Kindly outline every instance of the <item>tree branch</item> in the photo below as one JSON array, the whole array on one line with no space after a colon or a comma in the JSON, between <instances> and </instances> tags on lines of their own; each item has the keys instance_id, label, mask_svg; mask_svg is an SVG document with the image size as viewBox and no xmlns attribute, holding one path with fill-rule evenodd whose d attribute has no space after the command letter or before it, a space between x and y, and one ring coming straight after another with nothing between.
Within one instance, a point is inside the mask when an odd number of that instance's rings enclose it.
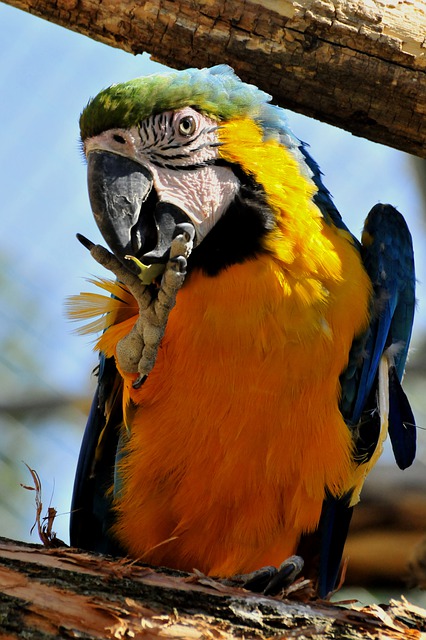
<instances>
[{"instance_id":1,"label":"tree branch","mask_svg":"<svg viewBox=\"0 0 426 640\"><path fill-rule=\"evenodd\" d=\"M20 638L82 637L87 640L91 638L157 637L182 638L216 638L220 640L237 637L257 639L293 637L355 640L373 637L377 640L420 640L426 628L426 611L408 603L392 601L388 607L371 606L357 609L334 605L324 601L304 603L254 595L241 589L231 588L208 578L157 570L124 560L119 561L66 548L48 549L1 538L0 543L0 604L1 636L13 640Z\"/></svg>"},{"instance_id":2,"label":"tree branch","mask_svg":"<svg viewBox=\"0 0 426 640\"><path fill-rule=\"evenodd\" d=\"M36 0L7 0L7 3L105 43L133 53L149 52L153 58L172 67L205 66L226 62L244 79L271 93L278 104L346 129L353 133L426 158L426 44L426 6L424 2L395 2L380 0L357 2L338 0L198 0L151 0L136 4L133 0Z\"/></svg>"}]
</instances>

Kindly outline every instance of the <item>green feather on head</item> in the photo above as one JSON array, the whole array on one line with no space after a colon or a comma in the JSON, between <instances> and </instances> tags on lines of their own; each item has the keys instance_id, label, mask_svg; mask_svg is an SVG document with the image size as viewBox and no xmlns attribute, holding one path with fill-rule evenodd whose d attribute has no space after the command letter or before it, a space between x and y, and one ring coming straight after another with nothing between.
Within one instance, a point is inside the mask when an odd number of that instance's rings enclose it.
<instances>
[{"instance_id":1,"label":"green feather on head","mask_svg":"<svg viewBox=\"0 0 426 640\"><path fill-rule=\"evenodd\" d=\"M115 84L103 90L95 97L91 99L80 116L80 128L82 141L110 129L121 128L125 129L140 125L147 117L169 110L175 110L189 106L220 122L245 117L254 120L263 130L264 139L275 138L294 155L306 177L313 180L318 190L315 199L327 221L331 219L337 226L347 229L332 201L329 193L322 182L319 167L307 152L306 145L294 136L289 128L285 110L271 103L272 97L254 85L243 82L228 65L222 64L209 68L198 69L194 68L180 71L173 70L163 73L141 77L122 83Z\"/></svg>"},{"instance_id":2,"label":"green feather on head","mask_svg":"<svg viewBox=\"0 0 426 640\"><path fill-rule=\"evenodd\" d=\"M148 117L167 110L173 110L190 106L211 117L220 121L238 117L249 117L259 122L264 129L273 128L287 131L286 121L282 111L270 104L271 96L252 85L242 82L228 65L218 65L211 68L174 71L137 78L124 83L116 84L102 91L94 98L90 100L80 117L80 127L82 140L99 134L106 130L114 128L128 128L139 124Z\"/></svg>"}]
</instances>

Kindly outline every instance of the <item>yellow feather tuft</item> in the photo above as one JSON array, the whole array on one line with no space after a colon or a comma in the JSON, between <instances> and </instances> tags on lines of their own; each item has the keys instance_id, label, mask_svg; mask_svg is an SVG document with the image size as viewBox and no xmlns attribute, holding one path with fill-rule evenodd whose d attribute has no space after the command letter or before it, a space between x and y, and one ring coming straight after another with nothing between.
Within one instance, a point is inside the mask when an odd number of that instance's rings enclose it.
<instances>
[{"instance_id":1,"label":"yellow feather tuft","mask_svg":"<svg viewBox=\"0 0 426 640\"><path fill-rule=\"evenodd\" d=\"M79 295L71 296L66 300L66 312L69 319L74 322L84 321L94 318L91 322L86 323L75 331L79 334L86 335L102 332L112 325L121 323L138 313L138 307L136 301L124 285L119 282L101 278L94 278L87 281L109 293L109 295L104 295L92 292L81 292Z\"/></svg>"}]
</instances>

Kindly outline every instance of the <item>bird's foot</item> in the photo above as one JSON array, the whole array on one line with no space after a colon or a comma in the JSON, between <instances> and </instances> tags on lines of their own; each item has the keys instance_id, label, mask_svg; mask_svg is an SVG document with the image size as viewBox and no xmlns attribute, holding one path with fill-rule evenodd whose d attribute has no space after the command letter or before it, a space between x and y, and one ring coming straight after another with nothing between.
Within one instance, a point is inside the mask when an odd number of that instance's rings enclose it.
<instances>
[{"instance_id":1,"label":"bird's foot","mask_svg":"<svg viewBox=\"0 0 426 640\"><path fill-rule=\"evenodd\" d=\"M129 270L111 253L103 246L94 244L80 237L80 241L89 249L92 256L97 262L112 272L127 287L138 303L139 309L139 316L130 333L118 342L116 351L118 364L122 370L131 373L139 373L133 384L134 389L140 387L154 366L159 346L165 331L170 311L174 307L177 293L182 286L186 275L187 260L192 250L195 231L192 225L186 222L176 226L176 232L171 244L169 259L164 267L164 271L158 288L146 284L147 273L145 268L138 275ZM131 258L138 266L138 261Z\"/></svg>"},{"instance_id":2,"label":"bird's foot","mask_svg":"<svg viewBox=\"0 0 426 640\"><path fill-rule=\"evenodd\" d=\"M276 595L291 585L299 577L304 565L304 561L300 556L294 555L285 560L278 569L272 566L263 567L251 573L233 576L226 584L241 586L246 589L258 593L262 593L265 595Z\"/></svg>"}]
</instances>

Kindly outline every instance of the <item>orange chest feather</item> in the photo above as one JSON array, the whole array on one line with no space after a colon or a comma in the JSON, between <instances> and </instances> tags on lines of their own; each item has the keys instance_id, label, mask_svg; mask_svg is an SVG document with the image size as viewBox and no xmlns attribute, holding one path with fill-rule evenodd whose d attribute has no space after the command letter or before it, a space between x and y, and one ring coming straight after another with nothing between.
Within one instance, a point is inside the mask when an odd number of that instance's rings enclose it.
<instances>
[{"instance_id":1,"label":"orange chest feather","mask_svg":"<svg viewBox=\"0 0 426 640\"><path fill-rule=\"evenodd\" d=\"M326 487L336 495L350 488L353 474L350 434L338 410L339 376L345 367L353 337L365 327L370 289L357 253L343 237L337 236L335 243L341 274L320 279L313 274L294 275L268 255L228 268L212 279L196 271L188 277L171 314L155 367L140 391L127 388L137 407L132 423L128 451L121 470L126 485L118 503L117 534L132 552L153 562L190 569L194 566L216 575L249 570L260 563L282 562L282 555L292 553L301 532L316 528Z\"/></svg>"}]
</instances>

